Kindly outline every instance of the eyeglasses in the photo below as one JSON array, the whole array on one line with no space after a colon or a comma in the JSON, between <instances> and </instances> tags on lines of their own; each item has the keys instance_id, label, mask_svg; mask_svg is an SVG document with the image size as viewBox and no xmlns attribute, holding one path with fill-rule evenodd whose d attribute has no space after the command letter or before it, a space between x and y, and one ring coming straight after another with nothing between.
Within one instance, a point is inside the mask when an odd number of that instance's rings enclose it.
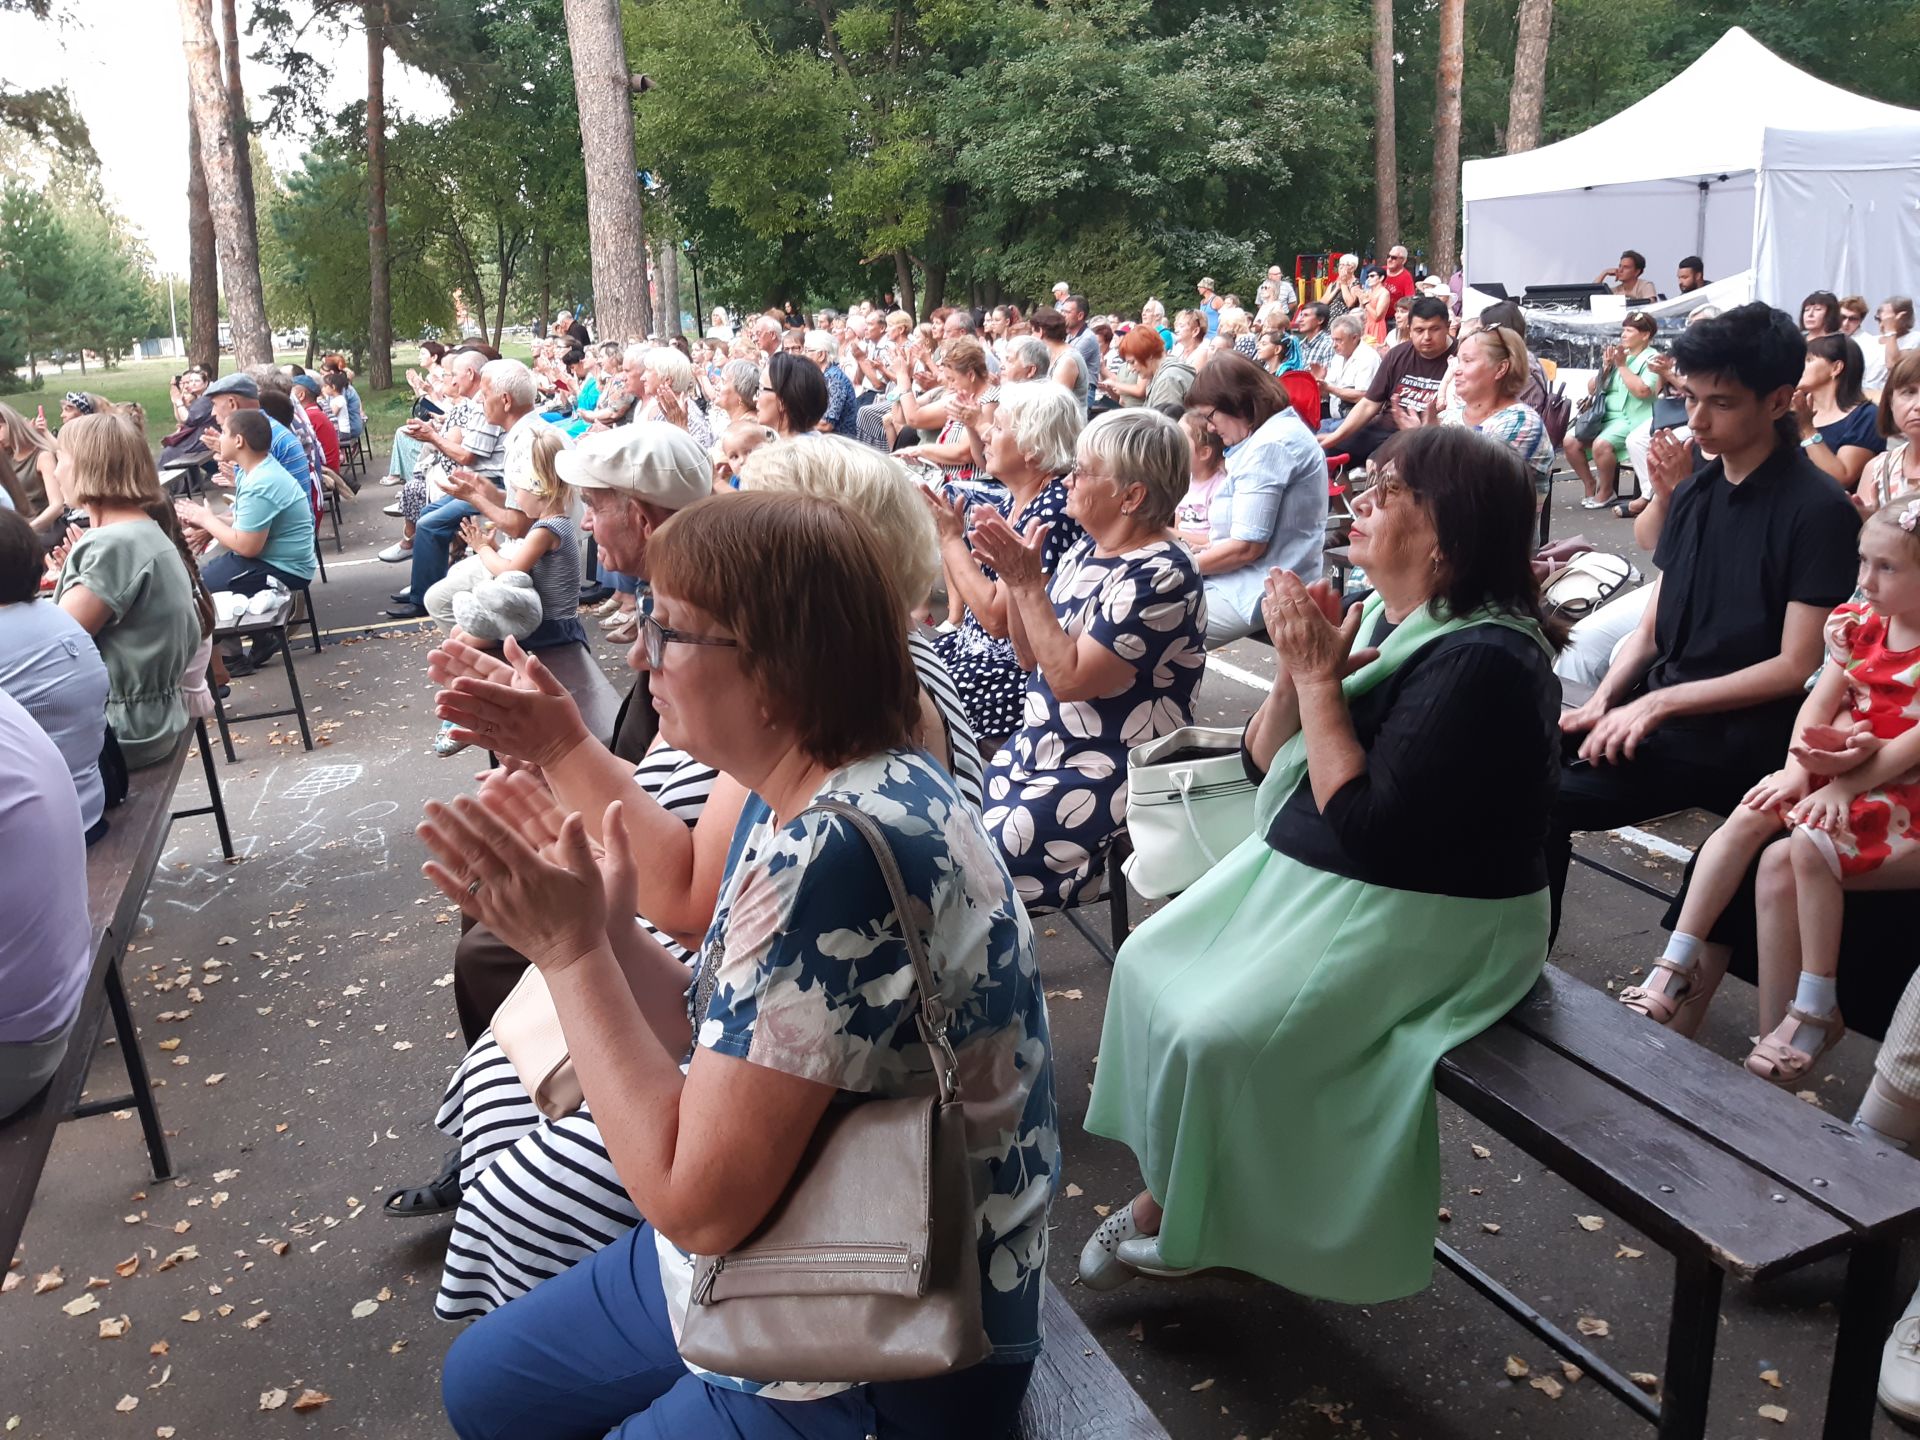
<instances>
[{"instance_id":1,"label":"eyeglasses","mask_svg":"<svg viewBox=\"0 0 1920 1440\"><path fill-rule=\"evenodd\" d=\"M665 648L669 643L720 648L739 648L738 639L699 635L665 627L650 612L641 621L641 630L647 662L650 669L659 669L663 664Z\"/></svg>"}]
</instances>

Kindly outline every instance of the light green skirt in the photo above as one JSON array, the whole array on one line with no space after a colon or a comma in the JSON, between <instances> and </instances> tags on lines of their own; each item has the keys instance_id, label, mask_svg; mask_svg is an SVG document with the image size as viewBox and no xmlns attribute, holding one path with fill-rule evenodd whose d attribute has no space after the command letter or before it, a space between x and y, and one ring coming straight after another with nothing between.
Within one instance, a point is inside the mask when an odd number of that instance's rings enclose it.
<instances>
[{"instance_id":1,"label":"light green skirt","mask_svg":"<svg viewBox=\"0 0 1920 1440\"><path fill-rule=\"evenodd\" d=\"M1263 826L1192 888L1148 919L1119 950L1086 1128L1132 1148L1149 1190L1165 1209L1159 1249L1169 1265L1242 1269L1305 1295L1368 1304L1413 1294L1430 1283L1439 1183L1435 1064L1449 1049L1487 1028L1523 997L1541 971L1548 944L1547 892L1506 900L1472 900L1387 889L1306 867L1266 846Z\"/></svg>"}]
</instances>

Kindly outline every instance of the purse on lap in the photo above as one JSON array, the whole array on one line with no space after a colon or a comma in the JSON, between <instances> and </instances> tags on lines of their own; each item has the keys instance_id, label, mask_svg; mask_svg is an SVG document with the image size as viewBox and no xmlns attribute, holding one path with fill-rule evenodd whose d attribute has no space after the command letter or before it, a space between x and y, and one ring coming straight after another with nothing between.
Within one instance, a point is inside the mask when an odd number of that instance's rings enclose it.
<instances>
[{"instance_id":1,"label":"purse on lap","mask_svg":"<svg viewBox=\"0 0 1920 1440\"><path fill-rule=\"evenodd\" d=\"M537 1108L550 1120L558 1120L578 1109L584 1098L550 991L539 969L531 963L498 1008L490 1022L494 1040L509 1061Z\"/></svg>"},{"instance_id":2,"label":"purse on lap","mask_svg":"<svg viewBox=\"0 0 1920 1440\"><path fill-rule=\"evenodd\" d=\"M1257 784L1248 777L1241 755L1242 735L1240 730L1186 726L1156 740L1132 748L1128 757L1127 829L1134 851L1123 866L1128 882L1147 899L1182 893L1254 830Z\"/></svg>"},{"instance_id":3,"label":"purse on lap","mask_svg":"<svg viewBox=\"0 0 1920 1440\"><path fill-rule=\"evenodd\" d=\"M965 1369L985 1359L991 1347L983 1328L975 1210L958 1068L925 946L894 855L879 824L852 804L827 799L818 805L851 823L870 847L885 880L912 964L917 998L916 1025L933 1058L936 1094L912 1098L872 1099L832 1107L823 1116L783 1197L750 1238L724 1255L694 1256L695 1280L679 1339L680 1356L701 1370L755 1381L878 1382L928 1378ZM710 947L695 994L694 1016L704 1017L722 955L718 943Z\"/></svg>"}]
</instances>

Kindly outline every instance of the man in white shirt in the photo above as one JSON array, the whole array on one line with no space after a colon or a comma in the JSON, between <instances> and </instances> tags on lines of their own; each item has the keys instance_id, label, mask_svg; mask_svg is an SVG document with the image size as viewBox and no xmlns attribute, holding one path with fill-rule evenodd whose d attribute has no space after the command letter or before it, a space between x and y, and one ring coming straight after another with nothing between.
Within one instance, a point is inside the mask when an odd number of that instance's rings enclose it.
<instances>
[{"instance_id":1,"label":"man in white shirt","mask_svg":"<svg viewBox=\"0 0 1920 1440\"><path fill-rule=\"evenodd\" d=\"M1348 405L1364 399L1380 364L1380 351L1363 342L1364 323L1356 313L1348 312L1333 320L1330 327L1335 358L1316 376L1327 410L1319 428L1321 434L1329 433L1337 427Z\"/></svg>"}]
</instances>

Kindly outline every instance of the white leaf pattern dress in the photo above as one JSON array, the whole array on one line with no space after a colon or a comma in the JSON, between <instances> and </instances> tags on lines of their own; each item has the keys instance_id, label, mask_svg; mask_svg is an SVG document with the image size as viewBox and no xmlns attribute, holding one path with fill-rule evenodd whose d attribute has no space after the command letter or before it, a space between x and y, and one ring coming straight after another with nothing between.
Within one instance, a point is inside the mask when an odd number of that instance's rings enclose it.
<instances>
[{"instance_id":1,"label":"white leaf pattern dress","mask_svg":"<svg viewBox=\"0 0 1920 1440\"><path fill-rule=\"evenodd\" d=\"M1185 547L1163 539L1117 556L1101 557L1087 536L1059 563L1049 590L1056 615L1070 636L1089 635L1134 667L1129 681L1113 695L1061 702L1038 670L1027 679L1022 723L988 768L984 821L1006 858L1018 895L1029 908L1069 906L1091 888L1109 843L1125 823L1127 753L1131 748L1191 723L1193 696L1204 666L1205 605L1203 583Z\"/></svg>"}]
</instances>

